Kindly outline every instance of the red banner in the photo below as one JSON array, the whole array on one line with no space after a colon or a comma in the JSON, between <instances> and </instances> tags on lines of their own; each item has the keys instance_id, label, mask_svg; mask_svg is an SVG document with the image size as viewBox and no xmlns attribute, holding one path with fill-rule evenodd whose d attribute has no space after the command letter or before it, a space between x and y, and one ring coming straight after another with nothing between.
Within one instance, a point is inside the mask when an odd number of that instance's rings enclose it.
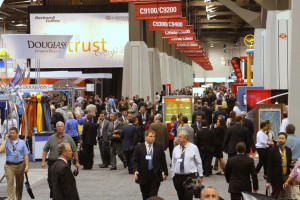
<instances>
[{"instance_id":1,"label":"red banner","mask_svg":"<svg viewBox=\"0 0 300 200\"><path fill-rule=\"evenodd\" d=\"M199 42L195 42L193 43L180 43L176 44L176 49L179 50L200 50L201 46L201 43Z\"/></svg>"},{"instance_id":2,"label":"red banner","mask_svg":"<svg viewBox=\"0 0 300 200\"><path fill-rule=\"evenodd\" d=\"M183 15L182 14L181 2L158 2L154 3L135 3L135 15L137 20L151 19L166 18L179 18Z\"/></svg>"},{"instance_id":3,"label":"red banner","mask_svg":"<svg viewBox=\"0 0 300 200\"><path fill-rule=\"evenodd\" d=\"M181 30L185 28L186 26L186 18L176 18L172 19L162 19L152 20L148 20L148 27L149 31L156 31L173 30Z\"/></svg>"},{"instance_id":4,"label":"red banner","mask_svg":"<svg viewBox=\"0 0 300 200\"><path fill-rule=\"evenodd\" d=\"M170 38L168 39L169 43L170 44L185 43L195 43L196 38L195 35L190 35L192 36L178 37Z\"/></svg>"},{"instance_id":5,"label":"red banner","mask_svg":"<svg viewBox=\"0 0 300 200\"><path fill-rule=\"evenodd\" d=\"M186 25L186 29L184 29L181 31L167 30L162 32L162 38L167 38L180 37L194 35L193 26L188 25L187 27Z\"/></svg>"},{"instance_id":6,"label":"red banner","mask_svg":"<svg viewBox=\"0 0 300 200\"><path fill-rule=\"evenodd\" d=\"M110 3L122 3L137 2L156 2L154 3L161 2L177 2L181 0L110 0Z\"/></svg>"},{"instance_id":7,"label":"red banner","mask_svg":"<svg viewBox=\"0 0 300 200\"><path fill-rule=\"evenodd\" d=\"M179 50L183 53L188 54L200 54L204 53L204 50L203 49L197 50L188 50L182 49L184 50Z\"/></svg>"}]
</instances>

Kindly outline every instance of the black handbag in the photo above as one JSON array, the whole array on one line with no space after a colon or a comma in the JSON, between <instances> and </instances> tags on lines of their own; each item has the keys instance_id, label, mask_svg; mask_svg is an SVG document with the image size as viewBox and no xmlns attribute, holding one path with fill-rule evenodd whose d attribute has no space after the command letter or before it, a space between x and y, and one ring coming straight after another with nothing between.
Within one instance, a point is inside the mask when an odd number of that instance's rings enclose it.
<instances>
[{"instance_id":1,"label":"black handbag","mask_svg":"<svg viewBox=\"0 0 300 200\"><path fill-rule=\"evenodd\" d=\"M32 191L32 189L28 180L28 176L26 172L25 173L26 182L24 183L27 191L29 195L31 198L31 199L35 199L35 197Z\"/></svg>"},{"instance_id":2,"label":"black handbag","mask_svg":"<svg viewBox=\"0 0 300 200\"><path fill-rule=\"evenodd\" d=\"M80 165L84 165L86 156L84 155L84 151L82 150L82 146L81 144L78 151L78 155L79 163Z\"/></svg>"}]
</instances>

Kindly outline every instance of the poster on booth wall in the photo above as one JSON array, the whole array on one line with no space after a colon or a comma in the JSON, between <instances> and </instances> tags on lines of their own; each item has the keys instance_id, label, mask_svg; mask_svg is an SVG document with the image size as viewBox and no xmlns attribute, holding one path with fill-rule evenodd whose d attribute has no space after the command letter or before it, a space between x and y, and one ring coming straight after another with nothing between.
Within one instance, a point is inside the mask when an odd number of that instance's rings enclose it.
<instances>
[{"instance_id":1,"label":"poster on booth wall","mask_svg":"<svg viewBox=\"0 0 300 200\"><path fill-rule=\"evenodd\" d=\"M165 123L169 123L171 121L171 117L174 115L176 115L176 116L180 113L184 114L182 115L188 117L188 123L191 124L192 120L193 108L194 100L193 96L164 96L163 99L162 104L163 102L163 118Z\"/></svg>"},{"instance_id":2,"label":"poster on booth wall","mask_svg":"<svg viewBox=\"0 0 300 200\"><path fill-rule=\"evenodd\" d=\"M64 59L50 59L46 57L40 59L40 68L110 68L123 67L124 53L125 44L129 41L129 34L128 13L46 13L42 13L36 14L30 13L30 34L43 34L47 35L58 34L74 35L70 42L67 49L66 55Z\"/></svg>"}]
</instances>

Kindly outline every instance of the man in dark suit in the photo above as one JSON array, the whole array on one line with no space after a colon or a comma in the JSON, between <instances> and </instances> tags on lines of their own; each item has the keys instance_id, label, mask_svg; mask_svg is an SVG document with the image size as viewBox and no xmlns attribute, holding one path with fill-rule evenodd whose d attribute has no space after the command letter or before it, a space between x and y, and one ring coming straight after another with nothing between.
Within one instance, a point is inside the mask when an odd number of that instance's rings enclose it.
<instances>
[{"instance_id":1,"label":"man in dark suit","mask_svg":"<svg viewBox=\"0 0 300 200\"><path fill-rule=\"evenodd\" d=\"M155 123L152 123L149 128L155 132L156 142L162 145L164 150L164 151L168 148L169 142L169 135L167 125L164 123L162 123L162 115L160 114L156 114L154 119Z\"/></svg>"},{"instance_id":2,"label":"man in dark suit","mask_svg":"<svg viewBox=\"0 0 300 200\"><path fill-rule=\"evenodd\" d=\"M285 146L287 138L287 134L281 131L278 135L277 145L269 150L268 158L267 173L267 182L266 187L269 188L272 186L272 192L271 196L277 199L280 198L291 198L290 190L284 190L282 184L287 180L290 173L290 167L292 159L292 156L291 149Z\"/></svg>"},{"instance_id":3,"label":"man in dark suit","mask_svg":"<svg viewBox=\"0 0 300 200\"><path fill-rule=\"evenodd\" d=\"M149 120L150 116L149 112L148 114L146 110L146 106L145 104L141 104L139 111L139 113L137 117L139 121L139 126L143 129L141 130L145 130L145 125Z\"/></svg>"},{"instance_id":4,"label":"man in dark suit","mask_svg":"<svg viewBox=\"0 0 300 200\"><path fill-rule=\"evenodd\" d=\"M137 143L137 138L139 131L139 127L132 124L134 119L130 119L129 122L129 124L124 126L122 129L121 137L122 141L123 152L125 156L128 167L128 170L129 174L133 174L133 172L131 162L134 150L134 148Z\"/></svg>"},{"instance_id":5,"label":"man in dark suit","mask_svg":"<svg viewBox=\"0 0 300 200\"><path fill-rule=\"evenodd\" d=\"M243 142L238 142L236 146L237 155L234 156L229 158L225 167L225 174L226 180L229 184L229 188L228 191L231 195L231 200L241 200L242 196L242 192L252 192L251 184L251 180L252 178L252 183L254 192L258 191L258 181L257 174L255 169L254 160L250 158L245 155L246 147L245 143ZM251 175L251 179L250 178Z\"/></svg>"},{"instance_id":6,"label":"man in dark suit","mask_svg":"<svg viewBox=\"0 0 300 200\"><path fill-rule=\"evenodd\" d=\"M198 148L200 153L203 167L204 172L203 174L207 177L212 174L212 170L211 165L213 157L214 136L213 132L210 130L206 121L207 120L203 120L202 123L202 127L198 133L196 139L195 144Z\"/></svg>"},{"instance_id":7,"label":"man in dark suit","mask_svg":"<svg viewBox=\"0 0 300 200\"><path fill-rule=\"evenodd\" d=\"M244 126L248 129L249 133L250 141L250 147L252 148L253 152L256 150L255 143L254 141L257 141L255 140L254 139L254 125L252 121L250 119L246 118L247 113L244 111L243 111L239 114L242 116L243 120L243 126Z\"/></svg>"},{"instance_id":8,"label":"man in dark suit","mask_svg":"<svg viewBox=\"0 0 300 200\"><path fill-rule=\"evenodd\" d=\"M127 110L123 110L125 111L122 111L122 115L119 119L118 117L118 120L123 123L128 124L128 122L129 120L127 116L128 116L128 114Z\"/></svg>"},{"instance_id":9,"label":"man in dark suit","mask_svg":"<svg viewBox=\"0 0 300 200\"><path fill-rule=\"evenodd\" d=\"M87 121L83 126L82 135L82 139L83 151L85 155L86 159L86 160L83 164L83 169L87 170L92 169L94 161L93 162L94 154L94 145L98 144L97 143L96 139L97 135L97 130L99 126L100 125L92 122L93 116L90 112L87 116Z\"/></svg>"},{"instance_id":10,"label":"man in dark suit","mask_svg":"<svg viewBox=\"0 0 300 200\"><path fill-rule=\"evenodd\" d=\"M135 180L139 183L142 194L143 200L145 200L153 196L157 196L160 185L160 182L166 179L168 175L167 165L164 150L160 144L154 143L156 133L152 130L145 131L145 143L138 144L135 148L134 153L132 161Z\"/></svg>"},{"instance_id":11,"label":"man in dark suit","mask_svg":"<svg viewBox=\"0 0 300 200\"><path fill-rule=\"evenodd\" d=\"M110 162L110 150L108 136L108 131L109 121L105 119L106 113L105 111L102 111L99 116L98 120L99 126L97 132L97 138L99 146L100 154L102 160L102 164L99 165L100 168L108 168L108 166Z\"/></svg>"},{"instance_id":12,"label":"man in dark suit","mask_svg":"<svg viewBox=\"0 0 300 200\"><path fill-rule=\"evenodd\" d=\"M51 176L53 184L53 200L79 200L79 197L76 185L76 182L71 170L67 162L68 161L72 158L72 154L73 154L70 144L66 143L62 143L58 145L57 149L59 157L57 161L52 165L51 170Z\"/></svg>"},{"instance_id":13,"label":"man in dark suit","mask_svg":"<svg viewBox=\"0 0 300 200\"><path fill-rule=\"evenodd\" d=\"M232 157L232 156L236 155L236 144L239 142L244 142L246 145L246 153L249 153L250 151L250 138L248 129L246 127L242 126L242 117L240 116L236 116L235 120L236 122L236 124L227 129L227 130L224 141L224 145L223 145L225 150L228 155L228 157Z\"/></svg>"},{"instance_id":14,"label":"man in dark suit","mask_svg":"<svg viewBox=\"0 0 300 200\"><path fill-rule=\"evenodd\" d=\"M204 102L204 107L203 105L202 110L205 114L205 117L204 117L206 120L209 126L211 125L212 121L212 109L208 106L208 102Z\"/></svg>"},{"instance_id":15,"label":"man in dark suit","mask_svg":"<svg viewBox=\"0 0 300 200\"><path fill-rule=\"evenodd\" d=\"M125 169L127 167L126 160L123 154L122 146L121 135L123 124L123 123L118 120L117 117L117 113L111 113L110 116L111 121L108 128L108 137L110 142L110 150L111 162L112 168L111 166L110 170L116 170L117 168L117 164L116 155L118 155L118 156L123 163Z\"/></svg>"},{"instance_id":16,"label":"man in dark suit","mask_svg":"<svg viewBox=\"0 0 300 200\"><path fill-rule=\"evenodd\" d=\"M194 124L196 120L196 116L198 115L205 116L205 112L202 111L202 106L197 104L195 104L194 109L195 109L192 115L192 124Z\"/></svg>"},{"instance_id":17,"label":"man in dark suit","mask_svg":"<svg viewBox=\"0 0 300 200\"><path fill-rule=\"evenodd\" d=\"M195 136L193 137L196 137L198 132L200 131L201 127L202 119L203 121L203 116L201 114L197 114L195 120L195 124L194 122L191 126L194 130L194 131Z\"/></svg>"}]
</instances>

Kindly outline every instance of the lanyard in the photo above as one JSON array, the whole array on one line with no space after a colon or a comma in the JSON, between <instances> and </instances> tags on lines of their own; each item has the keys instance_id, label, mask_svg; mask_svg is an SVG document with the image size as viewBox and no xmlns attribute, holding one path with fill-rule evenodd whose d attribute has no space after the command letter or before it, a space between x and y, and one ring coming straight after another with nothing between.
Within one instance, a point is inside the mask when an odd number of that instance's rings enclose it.
<instances>
[{"instance_id":1,"label":"lanyard","mask_svg":"<svg viewBox=\"0 0 300 200\"><path fill-rule=\"evenodd\" d=\"M16 151L18 143L19 143L19 138L15 145L13 143L11 139L10 142L13 148L13 151Z\"/></svg>"},{"instance_id":2,"label":"lanyard","mask_svg":"<svg viewBox=\"0 0 300 200\"><path fill-rule=\"evenodd\" d=\"M151 152L153 147L153 145L152 143L149 149L149 145L146 143L145 143L147 154L148 155L150 155Z\"/></svg>"}]
</instances>

